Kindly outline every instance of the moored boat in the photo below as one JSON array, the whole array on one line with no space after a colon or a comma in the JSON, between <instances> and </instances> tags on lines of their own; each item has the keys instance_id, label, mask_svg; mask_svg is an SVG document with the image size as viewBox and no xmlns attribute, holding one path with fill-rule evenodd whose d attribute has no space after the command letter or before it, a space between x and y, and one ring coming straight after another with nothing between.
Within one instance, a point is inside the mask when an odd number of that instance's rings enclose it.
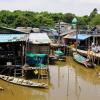
<instances>
[{"instance_id":1,"label":"moored boat","mask_svg":"<svg viewBox=\"0 0 100 100\"><path fill-rule=\"evenodd\" d=\"M55 52L54 50L55 56L59 61L66 61L66 57L65 57L63 52L60 50L56 50Z\"/></svg>"},{"instance_id":2,"label":"moored boat","mask_svg":"<svg viewBox=\"0 0 100 100\"><path fill-rule=\"evenodd\" d=\"M76 52L74 52L73 55L74 60L79 63L83 65L88 68L94 68L94 64L91 62L89 60L78 53Z\"/></svg>"},{"instance_id":3,"label":"moored boat","mask_svg":"<svg viewBox=\"0 0 100 100\"><path fill-rule=\"evenodd\" d=\"M32 81L19 78L7 76L5 75L0 75L0 79L1 79L10 83L12 83L18 85L29 87L33 87L42 88L47 88L47 84L43 83L34 82Z\"/></svg>"}]
</instances>

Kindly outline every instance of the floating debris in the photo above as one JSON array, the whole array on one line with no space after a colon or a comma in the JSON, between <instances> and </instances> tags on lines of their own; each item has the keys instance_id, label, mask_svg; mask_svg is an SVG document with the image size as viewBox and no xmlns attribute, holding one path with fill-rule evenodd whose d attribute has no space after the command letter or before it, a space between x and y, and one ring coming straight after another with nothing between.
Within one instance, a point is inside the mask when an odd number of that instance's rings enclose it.
<instances>
[{"instance_id":1,"label":"floating debris","mask_svg":"<svg viewBox=\"0 0 100 100\"><path fill-rule=\"evenodd\" d=\"M3 91L5 89L1 87L0 86L0 91Z\"/></svg>"}]
</instances>

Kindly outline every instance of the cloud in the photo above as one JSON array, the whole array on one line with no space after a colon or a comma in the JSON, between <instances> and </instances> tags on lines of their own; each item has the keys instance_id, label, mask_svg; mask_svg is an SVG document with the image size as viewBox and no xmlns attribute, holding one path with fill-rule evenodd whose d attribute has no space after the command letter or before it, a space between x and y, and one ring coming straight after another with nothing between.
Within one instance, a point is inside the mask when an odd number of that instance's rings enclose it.
<instances>
[{"instance_id":1,"label":"cloud","mask_svg":"<svg viewBox=\"0 0 100 100\"><path fill-rule=\"evenodd\" d=\"M61 12L66 13L68 12L77 14L78 15L84 15L88 14L95 8L97 8L100 12L100 0L1 0L0 3L0 10L26 10L37 11L41 12L42 11L57 12Z\"/></svg>"}]
</instances>

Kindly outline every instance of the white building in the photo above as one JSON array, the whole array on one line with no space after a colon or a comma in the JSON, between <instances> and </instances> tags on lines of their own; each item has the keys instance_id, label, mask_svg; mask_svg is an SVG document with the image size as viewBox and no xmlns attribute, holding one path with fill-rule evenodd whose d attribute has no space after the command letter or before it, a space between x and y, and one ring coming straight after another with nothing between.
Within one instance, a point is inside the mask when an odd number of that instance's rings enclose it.
<instances>
[{"instance_id":1,"label":"white building","mask_svg":"<svg viewBox=\"0 0 100 100\"><path fill-rule=\"evenodd\" d=\"M68 23L63 22L60 22L56 23L55 27L58 31L60 33L64 33L71 29L71 25Z\"/></svg>"}]
</instances>

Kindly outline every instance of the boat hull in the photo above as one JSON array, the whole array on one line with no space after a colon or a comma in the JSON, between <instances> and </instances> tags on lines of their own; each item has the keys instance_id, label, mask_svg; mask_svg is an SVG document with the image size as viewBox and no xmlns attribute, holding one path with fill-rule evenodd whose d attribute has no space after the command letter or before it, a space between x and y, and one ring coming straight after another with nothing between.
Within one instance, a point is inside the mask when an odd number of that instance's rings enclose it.
<instances>
[{"instance_id":1,"label":"boat hull","mask_svg":"<svg viewBox=\"0 0 100 100\"><path fill-rule=\"evenodd\" d=\"M0 75L0 79L4 80L5 81L13 84L18 85L29 87L40 88L47 88L47 84L43 83L34 82L32 81L19 78L12 77L3 75Z\"/></svg>"},{"instance_id":2,"label":"boat hull","mask_svg":"<svg viewBox=\"0 0 100 100\"><path fill-rule=\"evenodd\" d=\"M73 56L74 60L79 63L83 65L88 68L94 68L94 65L90 62L88 61L90 60L86 60L88 59L79 54L75 52L74 51Z\"/></svg>"}]
</instances>

